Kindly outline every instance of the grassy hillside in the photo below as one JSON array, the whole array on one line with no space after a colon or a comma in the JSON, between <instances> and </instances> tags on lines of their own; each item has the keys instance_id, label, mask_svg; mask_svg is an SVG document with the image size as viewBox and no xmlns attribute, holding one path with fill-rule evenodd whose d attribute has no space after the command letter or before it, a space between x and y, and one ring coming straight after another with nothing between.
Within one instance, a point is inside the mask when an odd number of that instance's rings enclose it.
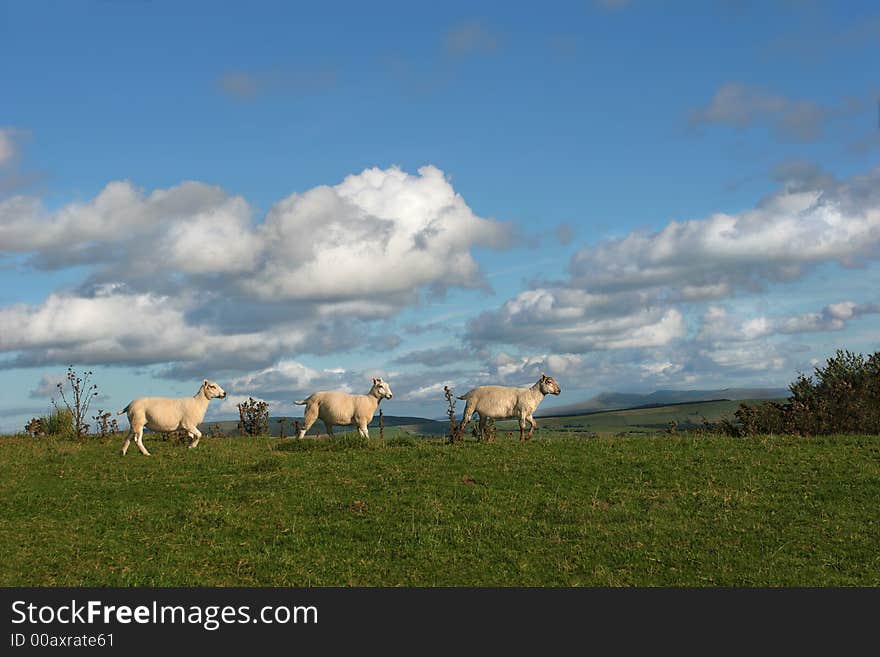
<instances>
[{"instance_id":1,"label":"grassy hillside","mask_svg":"<svg viewBox=\"0 0 880 657\"><path fill-rule=\"evenodd\" d=\"M547 436L527 443L502 438L495 444L446 445L433 440L359 441L349 435L336 440L204 439L197 451L157 439L149 442L153 457L118 456L119 441L64 442L7 437L0 441L0 585L563 585L619 586L786 585L880 585L880 441L877 437L839 436L807 439L778 437L756 439L649 437L583 439Z\"/></svg>"},{"instance_id":2,"label":"grassy hillside","mask_svg":"<svg viewBox=\"0 0 880 657\"><path fill-rule=\"evenodd\" d=\"M605 410L615 410L639 407L723 400L737 401L759 399L763 400L785 398L789 396L789 390L784 388L725 388L708 390L658 390L651 393L633 393L605 392L587 400L539 410L536 416L543 415L581 414Z\"/></svg>"},{"instance_id":3,"label":"grassy hillside","mask_svg":"<svg viewBox=\"0 0 880 657\"><path fill-rule=\"evenodd\" d=\"M741 403L763 403L766 399L735 401L727 400L672 404L657 407L595 412L585 414L536 418L540 428L552 431L569 433L575 435L588 435L597 434L601 436L628 435L649 435L664 432L673 420L681 431L700 426L705 419L711 422L716 422L725 417L731 419ZM511 431L518 436L518 423L514 420L504 420L497 423L498 429L503 432Z\"/></svg>"}]
</instances>

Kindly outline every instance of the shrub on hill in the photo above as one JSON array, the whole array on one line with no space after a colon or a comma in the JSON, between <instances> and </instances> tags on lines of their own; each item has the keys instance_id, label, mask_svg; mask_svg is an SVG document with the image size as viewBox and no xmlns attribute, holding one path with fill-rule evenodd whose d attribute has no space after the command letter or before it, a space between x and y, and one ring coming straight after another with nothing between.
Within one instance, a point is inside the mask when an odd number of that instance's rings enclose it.
<instances>
[{"instance_id":1,"label":"shrub on hill","mask_svg":"<svg viewBox=\"0 0 880 657\"><path fill-rule=\"evenodd\" d=\"M49 415L42 418L42 424L46 435L53 437L74 438L76 434L74 418L74 414L66 408L55 408Z\"/></svg>"},{"instance_id":2,"label":"shrub on hill","mask_svg":"<svg viewBox=\"0 0 880 657\"><path fill-rule=\"evenodd\" d=\"M269 432L269 415L267 402L249 397L248 400L238 404L240 419L238 426L240 435L252 436L267 435Z\"/></svg>"},{"instance_id":3,"label":"shrub on hill","mask_svg":"<svg viewBox=\"0 0 880 657\"><path fill-rule=\"evenodd\" d=\"M835 355L827 360L825 367L817 368L812 376L800 374L789 387L791 395L786 402L767 402L755 405L741 404L735 415L736 423L725 422L714 428L725 433L742 436L773 433L780 434L815 435L835 433L851 433L880 434L880 352L876 352L867 357L839 349Z\"/></svg>"}]
</instances>

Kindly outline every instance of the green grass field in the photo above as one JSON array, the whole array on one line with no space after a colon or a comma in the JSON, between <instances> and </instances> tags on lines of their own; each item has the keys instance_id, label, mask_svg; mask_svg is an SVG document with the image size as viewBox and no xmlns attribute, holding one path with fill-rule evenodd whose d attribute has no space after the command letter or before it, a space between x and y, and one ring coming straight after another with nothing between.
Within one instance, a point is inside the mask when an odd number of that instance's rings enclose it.
<instances>
[{"instance_id":1,"label":"green grass field","mask_svg":"<svg viewBox=\"0 0 880 657\"><path fill-rule=\"evenodd\" d=\"M196 451L171 442L148 441L153 457L118 456L119 440L75 442L2 437L0 446L0 584L20 586L457 585L703 586L708 585L880 585L880 438L859 436L804 438L643 437L576 439L541 432L537 440L455 445L429 440L359 441L350 434L334 440L281 441L274 438L204 439Z\"/></svg>"}]
</instances>

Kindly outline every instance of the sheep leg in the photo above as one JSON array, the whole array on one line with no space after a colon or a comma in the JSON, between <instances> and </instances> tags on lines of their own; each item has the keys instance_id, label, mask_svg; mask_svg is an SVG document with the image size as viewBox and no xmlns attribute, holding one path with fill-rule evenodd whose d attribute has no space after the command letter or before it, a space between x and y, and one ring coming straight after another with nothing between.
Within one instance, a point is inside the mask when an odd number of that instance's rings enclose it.
<instances>
[{"instance_id":1,"label":"sheep leg","mask_svg":"<svg viewBox=\"0 0 880 657\"><path fill-rule=\"evenodd\" d=\"M520 417L519 419L520 437L520 441L525 440L524 436L525 430L526 421L524 417Z\"/></svg>"},{"instance_id":2,"label":"sheep leg","mask_svg":"<svg viewBox=\"0 0 880 657\"><path fill-rule=\"evenodd\" d=\"M365 423L361 425L358 425L358 431L361 437L365 439L369 439L369 434L366 423Z\"/></svg>"},{"instance_id":3,"label":"sheep leg","mask_svg":"<svg viewBox=\"0 0 880 657\"><path fill-rule=\"evenodd\" d=\"M537 424L534 418L530 415L526 418L530 424L530 429L526 440L529 440L532 436L534 431L537 427Z\"/></svg>"},{"instance_id":4,"label":"sheep leg","mask_svg":"<svg viewBox=\"0 0 880 657\"><path fill-rule=\"evenodd\" d=\"M132 432L131 428L126 435L122 448L121 453L122 456L125 456L129 448L131 442Z\"/></svg>"},{"instance_id":5,"label":"sheep leg","mask_svg":"<svg viewBox=\"0 0 880 657\"><path fill-rule=\"evenodd\" d=\"M189 437L193 439L188 448L191 449L197 447L202 434L196 427L191 429L187 430Z\"/></svg>"},{"instance_id":6,"label":"sheep leg","mask_svg":"<svg viewBox=\"0 0 880 657\"><path fill-rule=\"evenodd\" d=\"M474 412L474 405L469 399L466 404L465 409L463 413L460 428L464 431L471 419Z\"/></svg>"},{"instance_id":7,"label":"sheep leg","mask_svg":"<svg viewBox=\"0 0 880 657\"><path fill-rule=\"evenodd\" d=\"M329 423L325 420L324 423L329 438L333 438L334 437L333 430L333 424Z\"/></svg>"},{"instance_id":8,"label":"sheep leg","mask_svg":"<svg viewBox=\"0 0 880 657\"><path fill-rule=\"evenodd\" d=\"M131 416L129 416L129 421L130 427L128 432L126 435L122 448L122 456L126 455L130 445L132 438L134 438L136 445L138 442L138 433L143 431L143 424L142 420L133 420Z\"/></svg>"},{"instance_id":9,"label":"sheep leg","mask_svg":"<svg viewBox=\"0 0 880 657\"><path fill-rule=\"evenodd\" d=\"M298 437L300 439L304 437L308 431L318 418L318 410L317 405L307 405L304 417L304 423L303 427L300 431Z\"/></svg>"},{"instance_id":10,"label":"sheep leg","mask_svg":"<svg viewBox=\"0 0 880 657\"><path fill-rule=\"evenodd\" d=\"M478 429L478 438L482 441L485 437L485 428L488 418L487 416L480 414L479 418Z\"/></svg>"},{"instance_id":11,"label":"sheep leg","mask_svg":"<svg viewBox=\"0 0 880 657\"><path fill-rule=\"evenodd\" d=\"M140 428L134 437L136 445L142 454L146 456L150 456L149 452L146 448L143 443L143 428Z\"/></svg>"}]
</instances>

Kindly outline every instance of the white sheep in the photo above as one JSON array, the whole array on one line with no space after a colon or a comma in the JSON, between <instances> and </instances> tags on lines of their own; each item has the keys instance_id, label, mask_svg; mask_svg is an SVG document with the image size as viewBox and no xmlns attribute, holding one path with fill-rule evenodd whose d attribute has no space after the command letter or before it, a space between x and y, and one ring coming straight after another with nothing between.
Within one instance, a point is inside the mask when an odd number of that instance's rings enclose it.
<instances>
[{"instance_id":1,"label":"white sheep","mask_svg":"<svg viewBox=\"0 0 880 657\"><path fill-rule=\"evenodd\" d=\"M210 400L214 398L226 398L226 392L216 383L205 379L198 392L192 397L179 398L145 397L135 399L117 414L127 414L130 424L130 428L122 448L122 456L126 454L132 438L143 455L150 455L143 443L143 430L145 426L153 431L166 432L184 428L192 440L188 448L196 448L202 435L197 426L204 418Z\"/></svg>"},{"instance_id":2,"label":"white sheep","mask_svg":"<svg viewBox=\"0 0 880 657\"><path fill-rule=\"evenodd\" d=\"M489 418L500 419L516 417L519 421L520 433L520 440L529 440L538 425L532 415L546 394L560 395L561 390L555 379L542 373L540 378L531 388L517 388L498 386L482 386L474 388L457 399L466 400L466 404L462 419L462 425L466 427L475 411L479 416L479 436L483 436L486 423ZM528 435L524 437L526 420L531 424Z\"/></svg>"},{"instance_id":3,"label":"white sheep","mask_svg":"<svg viewBox=\"0 0 880 657\"><path fill-rule=\"evenodd\" d=\"M334 391L318 391L304 400L293 402L298 405L305 405L304 424L297 437L302 438L319 417L324 423L329 436L333 436L333 425L356 425L361 436L365 438L369 437L367 426L371 420L381 400L393 398L390 386L380 378L373 378L371 390L366 395L355 395Z\"/></svg>"}]
</instances>

